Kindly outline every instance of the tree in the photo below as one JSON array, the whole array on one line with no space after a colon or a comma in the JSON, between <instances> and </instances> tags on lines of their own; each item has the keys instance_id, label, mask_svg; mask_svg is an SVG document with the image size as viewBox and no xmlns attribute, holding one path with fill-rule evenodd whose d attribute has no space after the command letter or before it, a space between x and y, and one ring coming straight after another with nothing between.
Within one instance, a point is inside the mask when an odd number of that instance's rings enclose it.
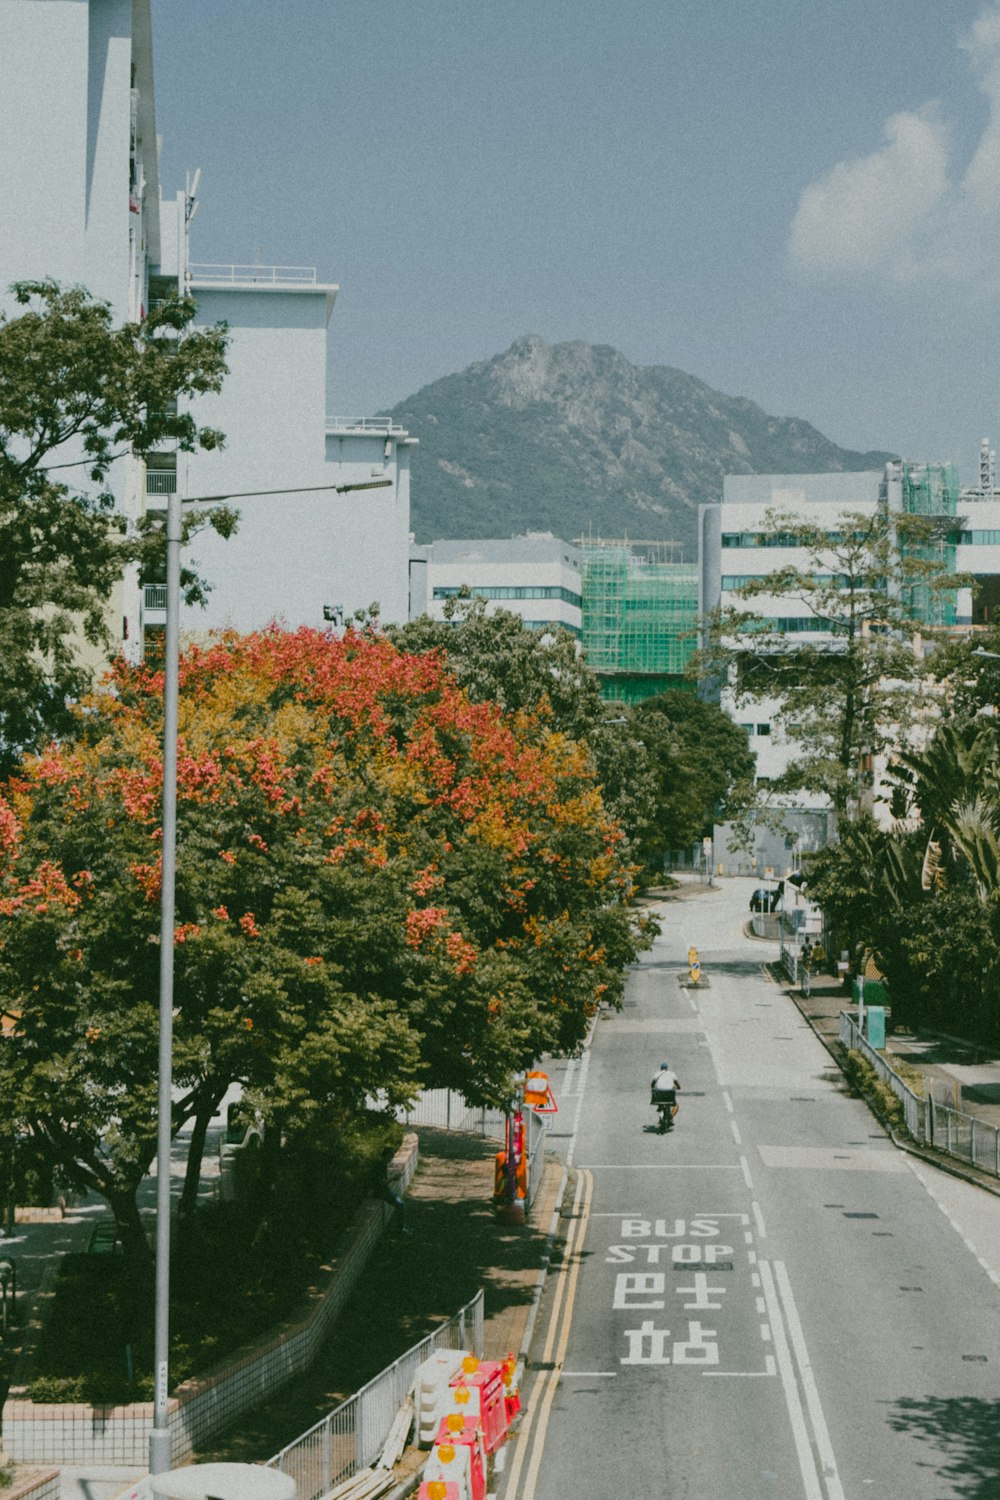
<instances>
[{"instance_id":1,"label":"tree","mask_svg":"<svg viewBox=\"0 0 1000 1500\"><path fill-rule=\"evenodd\" d=\"M222 434L198 426L190 412L177 409L178 399L220 389L225 372L225 328L192 330L193 302L179 298L164 302L139 323L113 328L110 308L78 288L64 289L46 281L16 283L12 291L25 312L13 318L0 314L0 775L9 770L22 750L69 728L68 704L88 688L91 675L79 649L84 641L107 651L113 645L107 618L108 597L129 563L153 568L163 542L152 525L130 537L106 486L111 465L128 451L143 456L166 442L184 451L220 446ZM234 526L231 512L214 515L211 522L226 534ZM189 572L185 580L190 599L202 596L204 585ZM82 489L62 476L85 475L94 488ZM191 530L203 519L190 517Z\"/></svg>"},{"instance_id":2,"label":"tree","mask_svg":"<svg viewBox=\"0 0 1000 1500\"><path fill-rule=\"evenodd\" d=\"M403 650L441 653L474 702L496 701L508 712L531 711L541 727L554 728L589 747L606 802L635 848L651 833L655 794L653 769L627 705L602 700L599 679L587 665L571 633L556 626L544 631L530 629L519 616L509 611L489 609L486 600L466 590L446 601L443 622L426 616L386 631Z\"/></svg>"},{"instance_id":3,"label":"tree","mask_svg":"<svg viewBox=\"0 0 1000 1500\"><path fill-rule=\"evenodd\" d=\"M375 634L274 630L187 649L182 660L179 764L174 1128L193 1120L196 1140L230 1084L238 1081L266 1119L265 1139L277 1144L343 1128L379 1096L389 1105L406 1100L420 1081L459 1088L472 1100L507 1102L513 1075L544 1051L578 1046L599 1002L620 1000L624 968L651 939L652 928L627 909L633 885L620 831L605 811L586 749L525 711L505 716L494 703L473 704L435 655L410 656ZM105 1195L119 1221L132 1268L139 1276L146 1254L134 1194L155 1153L162 675L118 661L108 691L90 697L76 716L73 736L26 760L0 802L0 983L13 1028L0 1052L0 1104L74 1183Z\"/></svg>"},{"instance_id":4,"label":"tree","mask_svg":"<svg viewBox=\"0 0 1000 1500\"><path fill-rule=\"evenodd\" d=\"M785 775L770 788L779 794L802 789L827 795L839 814L857 808L862 791L870 781L870 764L918 716L913 685L929 671L918 638L934 633L924 617L965 579L946 572L941 562L942 522L933 517L891 512L881 506L871 513L846 512L837 517L832 530L792 514L767 511L763 540L806 552L803 565L781 567L748 582L734 593L750 606L756 598L787 599L805 607L825 638L813 644L805 631L792 642L766 614L738 606L716 611L706 621L706 647L696 659L699 673L725 682L735 704L762 697L777 700L776 720L798 747Z\"/></svg>"},{"instance_id":5,"label":"tree","mask_svg":"<svg viewBox=\"0 0 1000 1500\"><path fill-rule=\"evenodd\" d=\"M855 952L871 951L889 982L895 1024L930 1025L994 1039L1000 1034L1000 1014L996 1002L1000 963L1000 753L992 720L941 725L925 749L900 751L890 776L895 785L890 799L899 820L893 830L879 829L870 817L843 823L839 843L810 857L810 891L845 946Z\"/></svg>"},{"instance_id":6,"label":"tree","mask_svg":"<svg viewBox=\"0 0 1000 1500\"><path fill-rule=\"evenodd\" d=\"M637 704L632 722L654 765L657 779L657 801L655 823L641 846L646 864L661 868L664 851L686 848L711 830L713 823L727 821L747 806L752 798L755 757L748 744L746 733L721 709L686 692L673 689Z\"/></svg>"}]
</instances>

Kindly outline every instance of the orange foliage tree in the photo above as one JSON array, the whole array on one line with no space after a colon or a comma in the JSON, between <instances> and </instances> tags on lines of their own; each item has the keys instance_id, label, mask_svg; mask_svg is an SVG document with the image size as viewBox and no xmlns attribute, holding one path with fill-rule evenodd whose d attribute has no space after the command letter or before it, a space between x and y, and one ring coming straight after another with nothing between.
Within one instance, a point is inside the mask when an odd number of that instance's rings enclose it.
<instances>
[{"instance_id":1,"label":"orange foliage tree","mask_svg":"<svg viewBox=\"0 0 1000 1500\"><path fill-rule=\"evenodd\" d=\"M406 655L376 633L271 630L187 648L181 662L174 1063L176 1127L194 1122L193 1182L208 1123L231 1084L240 1082L271 1123L273 1140L359 1114L375 1098L396 1105L422 1084L457 1087L472 1101L504 1102L513 1074L542 1053L578 1045L599 1002L620 999L624 968L650 940L650 929L628 909L632 878L584 748L528 713L504 715L494 703L471 703L436 654ZM11 1019L0 1055L0 1101L71 1182L105 1195L136 1258L145 1254L134 1194L155 1153L159 940L162 677L155 669L118 664L106 689L83 704L74 737L24 762L0 798L0 990Z\"/></svg>"}]
</instances>

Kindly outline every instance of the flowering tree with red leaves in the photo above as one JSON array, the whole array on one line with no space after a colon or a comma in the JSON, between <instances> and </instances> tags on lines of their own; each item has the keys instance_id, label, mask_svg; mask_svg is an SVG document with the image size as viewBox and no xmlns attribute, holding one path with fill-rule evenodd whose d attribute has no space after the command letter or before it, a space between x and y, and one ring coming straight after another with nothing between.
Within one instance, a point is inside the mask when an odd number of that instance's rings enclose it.
<instances>
[{"instance_id":1,"label":"flowering tree with red leaves","mask_svg":"<svg viewBox=\"0 0 1000 1500\"><path fill-rule=\"evenodd\" d=\"M181 663L174 1061L175 1127L194 1121L193 1183L208 1122L231 1084L240 1082L270 1123L269 1141L332 1127L364 1111L373 1095L398 1104L422 1083L459 1088L471 1100L501 1102L511 1097L511 1076L543 1052L576 1047L600 1001L620 998L623 969L652 938L628 906L632 886L619 829L605 811L586 748L532 719L468 697L435 654L409 656L376 634L271 631L189 647ZM10 1019L0 1058L0 1101L71 1180L106 1196L136 1263L147 1253L135 1206L135 1190L155 1155L162 703L161 674L119 663L106 690L86 702L73 738L24 763L0 800L0 987Z\"/></svg>"}]
</instances>

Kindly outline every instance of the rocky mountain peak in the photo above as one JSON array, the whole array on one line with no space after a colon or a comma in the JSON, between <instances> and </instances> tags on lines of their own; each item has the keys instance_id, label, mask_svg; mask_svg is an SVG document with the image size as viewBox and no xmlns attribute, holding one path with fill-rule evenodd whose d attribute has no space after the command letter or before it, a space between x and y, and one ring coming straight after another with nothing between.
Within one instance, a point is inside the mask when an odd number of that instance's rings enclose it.
<instances>
[{"instance_id":1,"label":"rocky mountain peak","mask_svg":"<svg viewBox=\"0 0 1000 1500\"><path fill-rule=\"evenodd\" d=\"M584 534L679 540L693 559L698 505L721 498L725 473L799 473L880 468L893 454L840 449L803 419L771 417L750 399L721 394L686 372L667 366L637 367L612 347L575 341L549 345L537 334L526 334L500 354L430 384L388 413L421 440L413 458L412 523L419 541L448 537L501 536L546 528L569 540Z\"/></svg>"}]
</instances>

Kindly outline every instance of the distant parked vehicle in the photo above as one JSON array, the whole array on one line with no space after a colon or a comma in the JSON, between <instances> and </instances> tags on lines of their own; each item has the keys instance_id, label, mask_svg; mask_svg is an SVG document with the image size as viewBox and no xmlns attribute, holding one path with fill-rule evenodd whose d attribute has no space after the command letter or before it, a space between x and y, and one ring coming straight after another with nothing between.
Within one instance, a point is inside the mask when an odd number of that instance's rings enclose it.
<instances>
[{"instance_id":1,"label":"distant parked vehicle","mask_svg":"<svg viewBox=\"0 0 1000 1500\"><path fill-rule=\"evenodd\" d=\"M766 888L758 888L753 891L749 904L750 910L755 913L773 913L779 906L782 895L782 890L780 886L772 889Z\"/></svg>"}]
</instances>

